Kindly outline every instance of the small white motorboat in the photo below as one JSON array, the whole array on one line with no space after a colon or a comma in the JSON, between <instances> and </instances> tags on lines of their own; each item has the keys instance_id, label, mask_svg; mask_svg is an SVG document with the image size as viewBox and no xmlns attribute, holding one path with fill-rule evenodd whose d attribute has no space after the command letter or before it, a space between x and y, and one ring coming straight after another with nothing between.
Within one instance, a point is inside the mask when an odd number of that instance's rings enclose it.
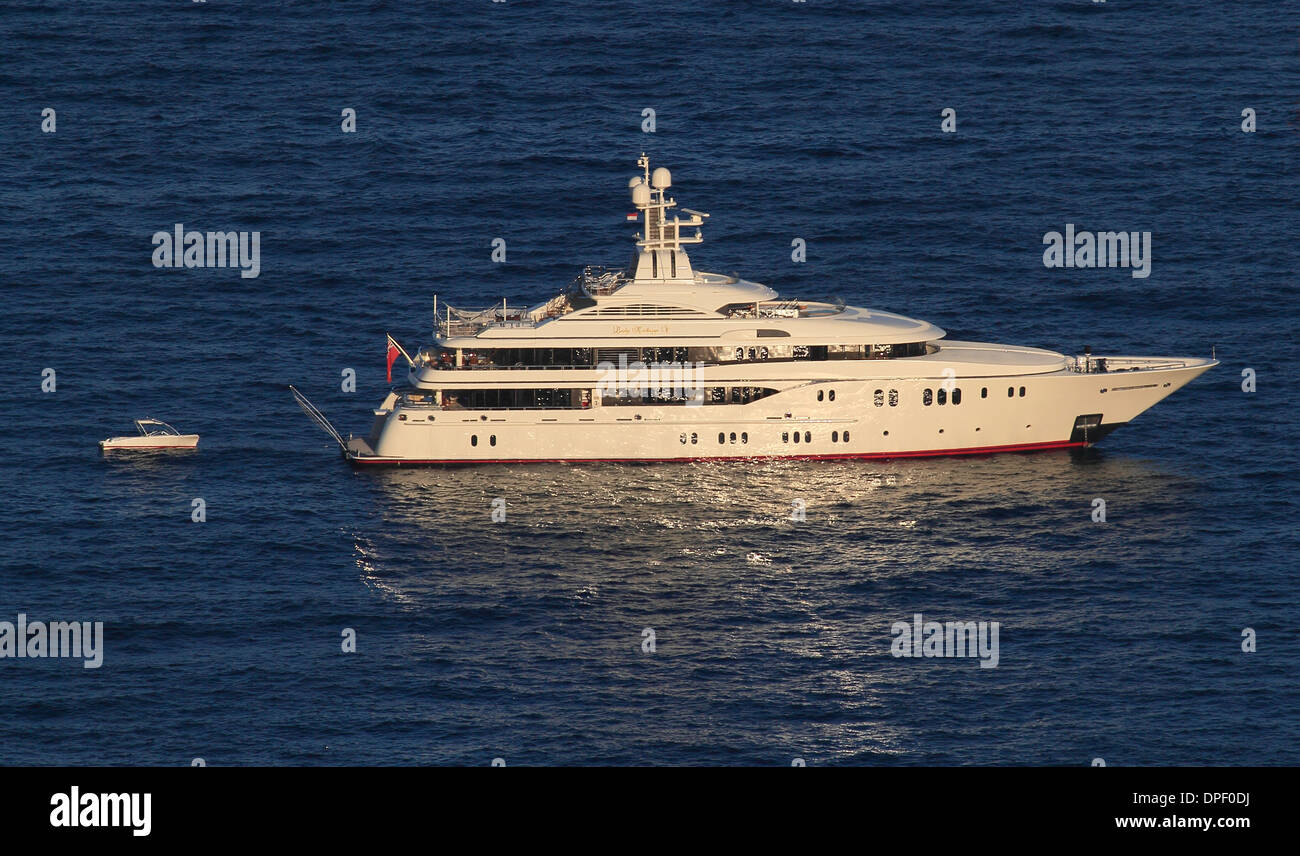
<instances>
[{"instance_id":1,"label":"small white motorboat","mask_svg":"<svg viewBox=\"0 0 1300 856\"><path fill-rule=\"evenodd\" d=\"M181 434L169 424L152 418L133 421L140 433L135 436L112 437L101 441L99 445L102 450L139 449L196 448L199 438L198 434Z\"/></svg>"}]
</instances>

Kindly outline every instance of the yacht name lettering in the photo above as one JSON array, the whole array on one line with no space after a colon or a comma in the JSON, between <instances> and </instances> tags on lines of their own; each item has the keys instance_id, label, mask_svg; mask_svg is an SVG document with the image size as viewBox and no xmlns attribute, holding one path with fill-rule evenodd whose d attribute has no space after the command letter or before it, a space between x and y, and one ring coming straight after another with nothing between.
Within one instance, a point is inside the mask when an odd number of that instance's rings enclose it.
<instances>
[{"instance_id":1,"label":"yacht name lettering","mask_svg":"<svg viewBox=\"0 0 1300 856\"><path fill-rule=\"evenodd\" d=\"M619 325L613 325L613 335L664 335L668 333L668 326L663 326L658 327L640 326L626 327Z\"/></svg>"},{"instance_id":2,"label":"yacht name lettering","mask_svg":"<svg viewBox=\"0 0 1300 856\"><path fill-rule=\"evenodd\" d=\"M153 247L152 264L156 268L240 267L240 278L256 278L260 272L260 231L223 232L219 231L205 233L195 230L185 231L182 223L175 223L173 232L159 231L152 236Z\"/></svg>"},{"instance_id":3,"label":"yacht name lettering","mask_svg":"<svg viewBox=\"0 0 1300 856\"><path fill-rule=\"evenodd\" d=\"M97 669L103 664L103 622L75 622L55 621L47 623L40 621L28 622L26 613L18 613L16 622L0 621L0 659L11 658L82 658L84 669Z\"/></svg>"},{"instance_id":4,"label":"yacht name lettering","mask_svg":"<svg viewBox=\"0 0 1300 856\"><path fill-rule=\"evenodd\" d=\"M1044 234L1043 243L1046 247L1043 253L1043 264L1049 268L1073 268L1132 267L1132 278L1147 278L1151 271L1151 232L1103 232L1075 231L1074 223L1067 223L1064 234L1053 230Z\"/></svg>"}]
</instances>

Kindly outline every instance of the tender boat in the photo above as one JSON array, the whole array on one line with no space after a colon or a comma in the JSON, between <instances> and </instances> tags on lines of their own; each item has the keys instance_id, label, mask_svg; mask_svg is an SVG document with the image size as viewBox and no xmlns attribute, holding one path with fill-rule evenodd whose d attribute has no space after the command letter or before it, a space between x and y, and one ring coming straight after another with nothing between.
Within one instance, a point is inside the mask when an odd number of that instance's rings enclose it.
<instances>
[{"instance_id":1,"label":"tender boat","mask_svg":"<svg viewBox=\"0 0 1300 856\"><path fill-rule=\"evenodd\" d=\"M958 455L1089 446L1097 442L1217 364L1217 360L1184 356L1070 355L1031 347L948 339L943 330L927 321L841 303L785 298L758 282L695 270L684 248L698 242L707 214L682 207L689 220L671 216L670 173L642 156L628 186L641 228L630 264L622 270L587 268L564 292L530 307L502 303L480 310L442 309L432 343L408 359L410 371L376 410L368 436L345 438L295 389L301 407L335 439L352 465L363 466L559 461L673 461L780 458L827 459ZM403 349L389 337L389 365Z\"/></svg>"},{"instance_id":2,"label":"tender boat","mask_svg":"<svg viewBox=\"0 0 1300 856\"><path fill-rule=\"evenodd\" d=\"M139 434L134 436L111 437L100 442L100 449L107 450L159 449L176 448L193 448L197 446L199 434L182 434L170 425L159 420L149 419L133 420Z\"/></svg>"}]
</instances>

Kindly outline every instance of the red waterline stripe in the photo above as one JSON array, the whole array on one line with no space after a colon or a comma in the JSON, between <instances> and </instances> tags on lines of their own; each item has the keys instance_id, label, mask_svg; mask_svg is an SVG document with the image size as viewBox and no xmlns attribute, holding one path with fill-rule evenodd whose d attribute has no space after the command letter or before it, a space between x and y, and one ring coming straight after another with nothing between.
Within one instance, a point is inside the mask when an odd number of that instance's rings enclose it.
<instances>
[{"instance_id":1,"label":"red waterline stripe","mask_svg":"<svg viewBox=\"0 0 1300 856\"><path fill-rule=\"evenodd\" d=\"M772 455L648 458L512 459L435 459L421 460L386 458L347 458L354 465L376 466L391 465L511 464L526 463L672 463L760 460L843 460L848 459L885 460L897 458L934 457L989 454L1020 451L1041 451L1088 446L1086 442L1052 441L1051 442L954 449L883 453L852 453L821 455Z\"/></svg>"}]
</instances>

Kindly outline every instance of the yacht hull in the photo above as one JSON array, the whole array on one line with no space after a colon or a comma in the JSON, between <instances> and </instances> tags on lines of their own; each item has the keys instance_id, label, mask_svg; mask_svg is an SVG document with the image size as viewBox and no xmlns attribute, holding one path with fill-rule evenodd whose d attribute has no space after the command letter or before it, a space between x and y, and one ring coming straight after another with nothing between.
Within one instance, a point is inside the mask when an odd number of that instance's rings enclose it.
<instances>
[{"instance_id":1,"label":"yacht hull","mask_svg":"<svg viewBox=\"0 0 1300 856\"><path fill-rule=\"evenodd\" d=\"M1218 363L1213 360L1111 357L1110 364L1130 367L1119 370L1082 372L1067 368L1038 374L985 377L907 377L795 379L777 393L744 405L599 406L578 410L474 410L405 405L390 399L391 408L381 412L370 438L351 440L344 454L357 467L548 462L678 462L769 459L832 460L954 456L1073 448L1092 445Z\"/></svg>"}]
</instances>

